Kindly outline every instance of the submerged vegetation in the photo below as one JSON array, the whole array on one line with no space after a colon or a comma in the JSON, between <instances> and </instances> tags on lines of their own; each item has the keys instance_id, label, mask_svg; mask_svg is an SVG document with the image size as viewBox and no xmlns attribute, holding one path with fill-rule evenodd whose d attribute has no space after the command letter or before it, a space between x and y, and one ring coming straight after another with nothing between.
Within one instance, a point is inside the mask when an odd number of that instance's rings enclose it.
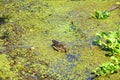
<instances>
[{"instance_id":1,"label":"submerged vegetation","mask_svg":"<svg viewBox=\"0 0 120 80\"><path fill-rule=\"evenodd\" d=\"M90 13L94 13L94 7L98 8L102 7L101 4L105 6L109 6L111 4L115 3L115 1L95 1L91 2L83 0L66 0L55 2L57 1L41 0L2 0L0 3L0 12L1 10L0 17L0 80L85 80L90 77L92 69L96 76L106 75L110 73L115 73L120 67L120 62L119 58L120 50L120 36L119 31L101 32L103 33L98 34L96 41L95 39L96 44L100 46L101 50L98 49L94 46L92 46L93 37L95 33L104 29L104 31L112 29L109 26L114 26L119 23L119 11L113 12L113 15L109 16L109 11L107 12L96 11L94 17L98 19L104 19L106 20L106 23L90 18ZM102 52L102 50L108 51L107 56L112 58L109 62L105 57L100 57L104 54L95 54ZM115 19L105 19L112 16ZM103 58L108 62L104 63ZM116 27L112 27L113 30ZM102 65L99 63L103 63ZM98 66L98 68L94 68ZM95 58L95 60L92 59ZM96 60L99 59L99 61ZM66 42L64 43L61 42Z\"/></svg>"},{"instance_id":2,"label":"submerged vegetation","mask_svg":"<svg viewBox=\"0 0 120 80\"><path fill-rule=\"evenodd\" d=\"M31 47L27 48L21 46L20 42L19 42L21 37L22 37L24 31L19 27L9 24L9 27L7 26L4 26L4 28L0 27L1 31L1 38L2 36L1 40L3 41L2 47L3 49L1 50L0 61L1 64L0 69L0 77L4 80L18 80L25 79L29 76L30 77L34 76L39 69L37 68L40 66L39 61L40 63L39 59L35 53L36 52L32 50ZM6 27L6 28L5 32L4 29Z\"/></svg>"}]
</instances>

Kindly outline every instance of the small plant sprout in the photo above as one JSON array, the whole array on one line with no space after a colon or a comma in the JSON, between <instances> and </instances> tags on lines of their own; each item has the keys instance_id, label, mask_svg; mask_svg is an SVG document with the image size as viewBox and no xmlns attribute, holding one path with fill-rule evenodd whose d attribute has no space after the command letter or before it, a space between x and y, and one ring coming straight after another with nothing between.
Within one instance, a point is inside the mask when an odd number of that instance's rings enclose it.
<instances>
[{"instance_id":1,"label":"small plant sprout","mask_svg":"<svg viewBox=\"0 0 120 80\"><path fill-rule=\"evenodd\" d=\"M95 11L95 15L93 17L97 19L105 19L109 17L110 13L111 12L115 10L116 9L120 8L120 4L116 3L116 4L112 6L107 10L103 11L104 12L97 10Z\"/></svg>"},{"instance_id":2,"label":"small plant sprout","mask_svg":"<svg viewBox=\"0 0 120 80\"><path fill-rule=\"evenodd\" d=\"M95 15L93 17L97 19L105 19L109 17L110 13L111 12L105 11L107 12L103 12L98 10L96 12L95 10Z\"/></svg>"}]
</instances>

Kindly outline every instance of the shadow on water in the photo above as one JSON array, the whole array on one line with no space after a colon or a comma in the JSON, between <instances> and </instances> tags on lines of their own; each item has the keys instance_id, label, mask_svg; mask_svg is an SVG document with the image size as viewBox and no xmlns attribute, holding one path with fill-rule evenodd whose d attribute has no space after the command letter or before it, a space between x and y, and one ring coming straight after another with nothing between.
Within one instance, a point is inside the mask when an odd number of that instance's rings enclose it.
<instances>
[{"instance_id":1,"label":"shadow on water","mask_svg":"<svg viewBox=\"0 0 120 80\"><path fill-rule=\"evenodd\" d=\"M8 18L2 17L0 17L0 25L6 23L8 20Z\"/></svg>"},{"instance_id":2,"label":"shadow on water","mask_svg":"<svg viewBox=\"0 0 120 80\"><path fill-rule=\"evenodd\" d=\"M4 23L5 23L5 19L7 18L0 18L0 25Z\"/></svg>"}]
</instances>

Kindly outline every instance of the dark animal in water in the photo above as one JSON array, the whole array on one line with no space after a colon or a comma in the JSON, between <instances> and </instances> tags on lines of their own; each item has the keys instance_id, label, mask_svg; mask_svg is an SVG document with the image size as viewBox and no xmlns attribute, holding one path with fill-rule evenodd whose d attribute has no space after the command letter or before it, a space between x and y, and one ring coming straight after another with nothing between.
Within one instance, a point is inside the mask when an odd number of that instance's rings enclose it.
<instances>
[{"instance_id":1,"label":"dark animal in water","mask_svg":"<svg viewBox=\"0 0 120 80\"><path fill-rule=\"evenodd\" d=\"M59 52L62 52L66 53L68 49L67 48L65 44L60 42L56 40L52 40L53 45L52 43L52 45L53 49Z\"/></svg>"}]
</instances>

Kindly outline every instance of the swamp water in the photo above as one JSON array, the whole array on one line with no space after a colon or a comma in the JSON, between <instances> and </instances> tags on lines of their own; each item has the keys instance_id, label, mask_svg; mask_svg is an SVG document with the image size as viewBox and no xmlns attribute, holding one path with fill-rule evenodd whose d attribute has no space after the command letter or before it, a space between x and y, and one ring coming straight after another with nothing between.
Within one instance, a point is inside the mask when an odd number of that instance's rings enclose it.
<instances>
[{"instance_id":1,"label":"swamp water","mask_svg":"<svg viewBox=\"0 0 120 80\"><path fill-rule=\"evenodd\" d=\"M0 16L2 20L0 22L1 33L0 34L2 36L0 44L1 44L0 52L8 55L13 53L12 57L15 53L17 57L17 55L16 51L22 54L24 54L24 49L30 50L32 54L35 54L39 60L37 62L37 59L32 57L34 59L36 59L37 63L35 62L31 59L35 65L40 64L40 65L36 67L38 68L34 67L34 71L28 73L26 69L24 74L32 74L30 75L36 74L34 80L93 80L91 79L91 75L90 73L97 67L103 63L110 60L105 55L106 52L102 50L97 46L93 45L93 41L96 37L95 38L96 33L100 33L102 31L114 31L116 30L118 25L120 25L120 10L118 9L112 12L109 18L104 20L98 20L91 17L95 10L99 10L104 11L109 8L113 5L120 0L92 0L86 1L88 0L73 1L65 0L57 1L51 0L53 1L47 0L5 0L7 1L1 0L0 3L0 12L1 10ZM66 45L69 50L65 53L58 52L51 47L52 43L52 40L57 40L66 44ZM120 76L119 78L120 73L116 73L116 74L109 75L96 78L96 80L120 80ZM5 40L3 38L3 33L5 33L9 39ZM4 24L4 19L1 17L7 18L7 20ZM27 63L27 61L26 61L22 63ZM28 80L24 78L24 77L22 77L23 79ZM21 75L24 76L22 72ZM40 73L40 75L38 74L36 73ZM29 80L33 80L31 78ZM10 34L9 36L7 35ZM33 68L32 66L31 69Z\"/></svg>"}]
</instances>

